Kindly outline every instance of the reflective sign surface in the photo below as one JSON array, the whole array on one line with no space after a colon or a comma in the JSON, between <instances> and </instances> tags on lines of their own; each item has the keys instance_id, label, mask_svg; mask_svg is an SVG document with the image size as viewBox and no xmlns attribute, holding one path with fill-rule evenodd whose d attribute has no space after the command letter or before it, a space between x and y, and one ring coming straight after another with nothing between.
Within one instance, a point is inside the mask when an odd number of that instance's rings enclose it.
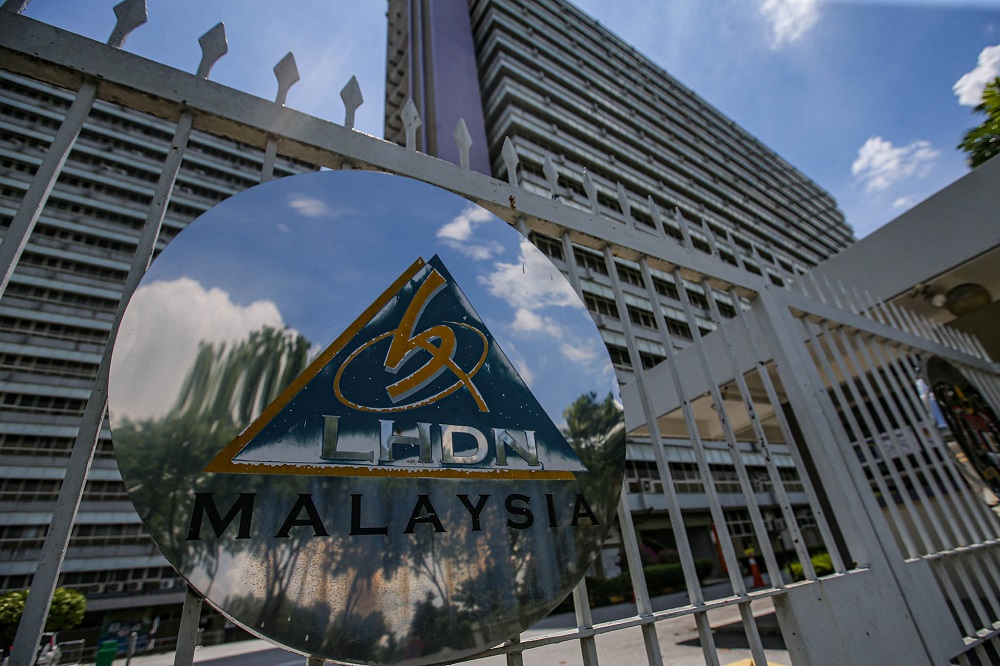
<instances>
[{"instance_id":1,"label":"reflective sign surface","mask_svg":"<svg viewBox=\"0 0 1000 666\"><path fill-rule=\"evenodd\" d=\"M972 469L978 477L972 480L974 485L985 485L996 496L1000 497L1000 421L980 392L957 368L947 361L937 356L928 359L925 368L927 381L951 433L961 452L957 457L964 470Z\"/></svg>"},{"instance_id":2,"label":"reflective sign surface","mask_svg":"<svg viewBox=\"0 0 1000 666\"><path fill-rule=\"evenodd\" d=\"M615 375L601 338L578 295L545 256L506 223L457 195L398 176L344 170L286 178L253 188L224 202L194 222L156 260L127 308L113 356L109 408L116 456L137 510L166 557L194 588L242 626L297 651L346 662L422 664L461 657L499 644L537 621L569 594L599 551L615 515L623 476L625 448Z\"/></svg>"}]
</instances>

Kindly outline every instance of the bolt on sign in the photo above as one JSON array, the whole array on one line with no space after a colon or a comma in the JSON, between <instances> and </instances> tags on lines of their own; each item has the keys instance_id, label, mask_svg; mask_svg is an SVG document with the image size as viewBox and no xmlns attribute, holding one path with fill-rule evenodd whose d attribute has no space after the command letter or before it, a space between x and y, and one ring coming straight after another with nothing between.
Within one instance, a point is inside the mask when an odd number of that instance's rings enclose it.
<instances>
[{"instance_id":1,"label":"bolt on sign","mask_svg":"<svg viewBox=\"0 0 1000 666\"><path fill-rule=\"evenodd\" d=\"M429 184L386 174L341 170L275 180L230 198L192 223L158 256L127 308L113 356L109 399L114 446L123 478L139 514L166 558L197 592L246 629L300 653L350 663L427 664L461 658L499 644L540 620L571 592L600 551L615 515L624 473L624 432L616 380L606 348L583 303L556 267L518 232L476 204Z\"/></svg>"}]
</instances>

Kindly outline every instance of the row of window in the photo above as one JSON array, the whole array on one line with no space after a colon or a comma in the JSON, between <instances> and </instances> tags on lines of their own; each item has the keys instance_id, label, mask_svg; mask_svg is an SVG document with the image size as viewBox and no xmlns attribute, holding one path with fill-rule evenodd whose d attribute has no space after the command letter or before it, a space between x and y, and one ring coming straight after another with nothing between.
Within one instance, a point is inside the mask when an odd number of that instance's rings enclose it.
<instances>
[{"instance_id":1,"label":"row of window","mask_svg":"<svg viewBox=\"0 0 1000 666\"><path fill-rule=\"evenodd\" d=\"M103 346L107 341L108 329L77 326L56 322L4 316L0 315L0 332L38 336L54 339L94 344Z\"/></svg>"},{"instance_id":2,"label":"row of window","mask_svg":"<svg viewBox=\"0 0 1000 666\"><path fill-rule=\"evenodd\" d=\"M29 251L24 251L18 264L18 270L22 270L26 266L33 266L88 279L95 286L101 287L112 286L117 288L125 282L128 272L124 270L77 261L64 257L53 256Z\"/></svg>"},{"instance_id":3,"label":"row of window","mask_svg":"<svg viewBox=\"0 0 1000 666\"><path fill-rule=\"evenodd\" d=\"M62 482L60 479L33 479L5 478L0 480L0 501L20 501L53 502L57 499ZM82 501L130 501L122 481L87 480Z\"/></svg>"},{"instance_id":4,"label":"row of window","mask_svg":"<svg viewBox=\"0 0 1000 666\"><path fill-rule=\"evenodd\" d=\"M804 259L811 264L818 258L843 248L844 242L832 244L822 255L811 251L814 243L825 242L825 237L814 234L803 235L797 228L807 221L805 214L794 218L781 209L787 202L779 204L777 208L773 205L754 206L748 215L736 214L734 222L742 228L757 230L759 237L786 246L786 250L793 253L808 252L811 256ZM691 190L694 183L693 177L689 175L675 183L687 193L683 196L691 210L701 210L696 206L709 204L725 217L732 217L734 211L726 202L733 199L734 190L720 187L718 174L700 170L695 163L699 158L685 160L681 154L672 164L682 164L684 169L695 174L701 182L701 189ZM552 154L563 154L568 146L565 140L558 145L550 140L547 131L541 131L530 123L522 121L518 127L508 128L507 134L530 135L530 141ZM546 103L524 111L524 120L540 118L551 105ZM753 216L773 218L776 214L788 219L769 222L772 227L778 226L778 234L763 227ZM582 189L579 184L561 177L560 182L565 187L572 198ZM612 146L608 160L613 162L614 151L646 150L645 145L625 147ZM581 133L577 144L590 145L595 130L590 129ZM607 197L602 202L599 195L599 203L616 212L621 213L618 203ZM658 148L661 153L669 154L674 145L661 144ZM747 192L759 198L759 193L742 188L743 195L737 199L747 200ZM559 129L572 135L576 133L571 124L565 127L560 125ZM633 169L643 170L646 162L630 164ZM522 76L518 80L527 87L532 84ZM716 188L723 197L708 192ZM603 174L613 182L614 174ZM512 71L505 71L505 75L513 75ZM723 230L718 236L726 237Z\"/></svg>"},{"instance_id":5,"label":"row of window","mask_svg":"<svg viewBox=\"0 0 1000 666\"><path fill-rule=\"evenodd\" d=\"M98 368L97 363L89 363L50 358L35 355L8 353L0 353L0 370L47 376L53 376L89 380L93 381L96 377Z\"/></svg>"},{"instance_id":6,"label":"row of window","mask_svg":"<svg viewBox=\"0 0 1000 666\"><path fill-rule=\"evenodd\" d=\"M702 479L698 466L694 463L669 462L671 476L677 492L688 493L705 493ZM716 493L741 493L742 489L739 483L736 468L732 465L718 465L712 464L710 468ZM661 481L660 472L655 462L642 460L626 460L626 480L635 485L645 479ZM765 467L748 466L746 470L753 492L757 493L773 491L773 486L768 471ZM796 468L778 467L778 475L786 492L802 492L804 488ZM635 488L643 487L637 484Z\"/></svg>"},{"instance_id":7,"label":"row of window","mask_svg":"<svg viewBox=\"0 0 1000 666\"><path fill-rule=\"evenodd\" d=\"M633 364L628 349L609 343L605 343L612 362L615 366L619 366L626 369L632 368ZM644 369L650 369L654 367L665 360L665 356L660 355L644 351L639 352L641 362Z\"/></svg>"},{"instance_id":8,"label":"row of window","mask_svg":"<svg viewBox=\"0 0 1000 666\"><path fill-rule=\"evenodd\" d=\"M26 456L51 458L56 457L68 457L71 453L74 443L74 439L67 437L61 437L31 434L18 434L0 433L0 458L6 458L10 456ZM111 439L100 439L95 454L97 458L112 458L114 454Z\"/></svg>"},{"instance_id":9,"label":"row of window","mask_svg":"<svg viewBox=\"0 0 1000 666\"><path fill-rule=\"evenodd\" d=\"M5 298L22 299L32 302L60 305L77 308L83 308L101 313L114 314L117 308L118 300L49 287L17 283L12 281L6 290Z\"/></svg>"},{"instance_id":10,"label":"row of window","mask_svg":"<svg viewBox=\"0 0 1000 666\"><path fill-rule=\"evenodd\" d=\"M153 546L152 539L140 524L78 524L73 527L68 549L90 547ZM40 549L43 545L47 530L46 525L17 525L13 526L0 526L0 550L11 551Z\"/></svg>"}]
</instances>

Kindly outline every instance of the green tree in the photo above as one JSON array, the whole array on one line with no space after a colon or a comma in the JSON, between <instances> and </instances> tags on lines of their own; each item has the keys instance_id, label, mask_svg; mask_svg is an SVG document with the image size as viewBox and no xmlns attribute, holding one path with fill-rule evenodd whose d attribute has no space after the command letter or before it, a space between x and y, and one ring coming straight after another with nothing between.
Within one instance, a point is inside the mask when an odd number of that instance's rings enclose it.
<instances>
[{"instance_id":1,"label":"green tree","mask_svg":"<svg viewBox=\"0 0 1000 666\"><path fill-rule=\"evenodd\" d=\"M76 590L64 588L57 588L53 596L45 626L45 631L53 632L72 628L78 625L83 619L86 607L86 597ZM0 596L0 635L3 639L3 645L8 645L13 638L24 610L27 591L13 591Z\"/></svg>"},{"instance_id":2,"label":"green tree","mask_svg":"<svg viewBox=\"0 0 1000 666\"><path fill-rule=\"evenodd\" d=\"M593 391L579 396L569 407L564 410L563 416L566 420L565 435L569 441L592 447L603 442L611 430L621 422L621 410L610 392L599 402L597 396Z\"/></svg>"},{"instance_id":3,"label":"green tree","mask_svg":"<svg viewBox=\"0 0 1000 666\"><path fill-rule=\"evenodd\" d=\"M977 167L1000 152L1000 76L996 78L986 86L983 92L983 101L975 107L974 113L986 115L986 119L979 125L967 131L960 143L957 147L967 154L966 160L970 167Z\"/></svg>"}]
</instances>

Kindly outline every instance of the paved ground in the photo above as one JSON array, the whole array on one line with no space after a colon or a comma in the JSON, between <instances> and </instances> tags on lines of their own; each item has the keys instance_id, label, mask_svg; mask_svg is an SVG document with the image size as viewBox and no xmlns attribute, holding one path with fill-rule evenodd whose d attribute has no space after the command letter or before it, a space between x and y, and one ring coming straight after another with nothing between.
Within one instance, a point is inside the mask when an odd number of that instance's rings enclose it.
<instances>
[{"instance_id":1,"label":"paved ground","mask_svg":"<svg viewBox=\"0 0 1000 666\"><path fill-rule=\"evenodd\" d=\"M204 666L302 666L306 659L261 640L252 640L199 648L194 662ZM657 633L664 662L676 666L698 666L706 663L699 641L693 617L687 616L657 623ZM721 664L735 666L751 657L742 627L738 609L731 607L708 613ZM599 635L596 642L601 663L618 665L647 664L640 628L635 628ZM753 607L769 664L789 666L791 662L780 635L770 599L754 603ZM525 666L571 666L583 663L578 641L568 641L526 651L523 656ZM548 616L523 635L522 640L576 627L572 613ZM594 622L599 623L633 615L636 609L632 603L593 609ZM132 666L173 666L173 653L136 657L131 660ZM676 607L688 603L685 593L655 597L652 601L655 610ZM732 593L728 583L718 583L704 588L706 599L723 597ZM506 660L502 655L471 661L476 666L505 666ZM124 659L115 660L115 666L124 666Z\"/></svg>"}]
</instances>

